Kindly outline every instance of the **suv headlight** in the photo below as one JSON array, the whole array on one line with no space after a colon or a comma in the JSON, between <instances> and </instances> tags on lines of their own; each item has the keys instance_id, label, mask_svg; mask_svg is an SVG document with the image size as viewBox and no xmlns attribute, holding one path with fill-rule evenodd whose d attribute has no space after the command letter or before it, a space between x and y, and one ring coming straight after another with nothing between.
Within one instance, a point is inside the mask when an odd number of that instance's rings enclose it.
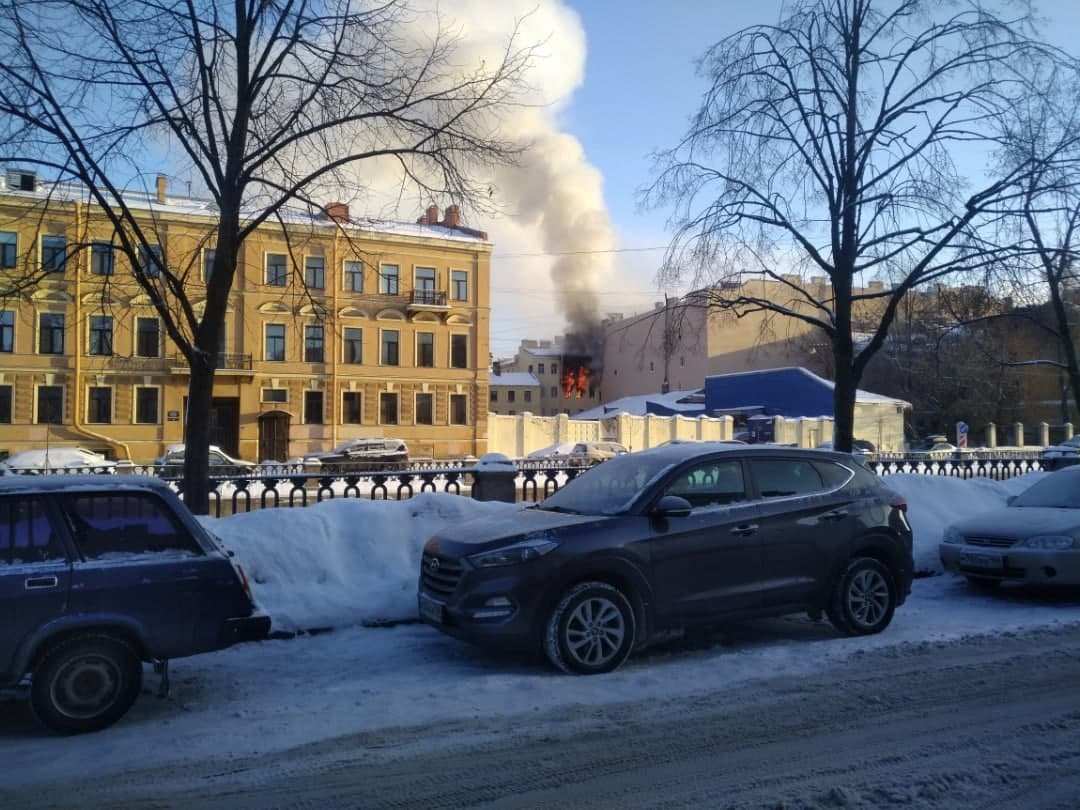
<instances>
[{"instance_id":1,"label":"suv headlight","mask_svg":"<svg viewBox=\"0 0 1080 810\"><path fill-rule=\"evenodd\" d=\"M943 542L951 544L959 544L964 542L964 536L954 527L951 526L946 528L943 534Z\"/></svg>"},{"instance_id":2,"label":"suv headlight","mask_svg":"<svg viewBox=\"0 0 1080 810\"><path fill-rule=\"evenodd\" d=\"M1073 537L1065 535L1041 535L1028 538L1021 543L1022 547L1046 550L1063 550L1075 547L1075 541Z\"/></svg>"},{"instance_id":3,"label":"suv headlight","mask_svg":"<svg viewBox=\"0 0 1080 810\"><path fill-rule=\"evenodd\" d=\"M478 567L492 567L525 563L543 556L558 547L558 543L552 540L544 538L537 538L522 541L508 546L471 555L468 558L472 564Z\"/></svg>"}]
</instances>

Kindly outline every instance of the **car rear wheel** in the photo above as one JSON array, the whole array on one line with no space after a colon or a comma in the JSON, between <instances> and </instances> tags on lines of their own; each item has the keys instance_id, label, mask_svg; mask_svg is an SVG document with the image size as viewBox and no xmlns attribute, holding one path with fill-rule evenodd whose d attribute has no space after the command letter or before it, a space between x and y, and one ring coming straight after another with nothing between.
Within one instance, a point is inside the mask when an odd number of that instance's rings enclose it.
<instances>
[{"instance_id":1,"label":"car rear wheel","mask_svg":"<svg viewBox=\"0 0 1080 810\"><path fill-rule=\"evenodd\" d=\"M551 613L544 636L544 651L552 664L565 672L577 674L598 674L613 671L627 659L634 645L636 626L634 611L627 597L617 587L601 582L585 582L574 586L564 595Z\"/></svg>"},{"instance_id":2,"label":"car rear wheel","mask_svg":"<svg viewBox=\"0 0 1080 810\"><path fill-rule=\"evenodd\" d=\"M894 578L886 565L874 558L861 557L851 560L836 585L827 612L831 623L841 632L847 635L868 635L880 632L886 628L891 621L897 602L897 591Z\"/></svg>"},{"instance_id":3,"label":"car rear wheel","mask_svg":"<svg viewBox=\"0 0 1080 810\"><path fill-rule=\"evenodd\" d=\"M124 640L108 635L83 635L62 640L44 654L32 673L31 702L35 713L44 725L61 733L81 733L99 730L116 722L130 709L141 691L142 679L142 663L134 648Z\"/></svg>"}]
</instances>

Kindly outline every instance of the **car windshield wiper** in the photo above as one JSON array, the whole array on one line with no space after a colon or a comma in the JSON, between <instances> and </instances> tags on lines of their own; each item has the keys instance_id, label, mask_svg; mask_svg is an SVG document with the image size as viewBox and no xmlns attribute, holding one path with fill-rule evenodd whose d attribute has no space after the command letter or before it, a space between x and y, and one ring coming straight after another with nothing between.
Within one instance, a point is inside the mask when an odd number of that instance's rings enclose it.
<instances>
[{"instance_id":1,"label":"car windshield wiper","mask_svg":"<svg viewBox=\"0 0 1080 810\"><path fill-rule=\"evenodd\" d=\"M539 508L548 511L567 514L580 514L579 510L558 506L545 506L542 504L537 507Z\"/></svg>"}]
</instances>

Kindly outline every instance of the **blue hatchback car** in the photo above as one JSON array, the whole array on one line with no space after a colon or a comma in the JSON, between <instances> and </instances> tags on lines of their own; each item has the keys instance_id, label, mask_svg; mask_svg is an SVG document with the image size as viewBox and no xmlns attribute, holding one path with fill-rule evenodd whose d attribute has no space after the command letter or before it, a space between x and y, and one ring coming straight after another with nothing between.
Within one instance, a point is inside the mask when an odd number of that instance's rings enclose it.
<instances>
[{"instance_id":1,"label":"blue hatchback car","mask_svg":"<svg viewBox=\"0 0 1080 810\"><path fill-rule=\"evenodd\" d=\"M142 689L143 661L167 666L168 659L215 650L243 641L266 637L271 620L257 610L243 572L217 540L196 520L169 487L156 479L137 476L54 475L0 477L0 671L0 687L15 687L29 675L31 703L38 718L51 729L68 733L93 731L110 725L128 712Z\"/></svg>"}]
</instances>

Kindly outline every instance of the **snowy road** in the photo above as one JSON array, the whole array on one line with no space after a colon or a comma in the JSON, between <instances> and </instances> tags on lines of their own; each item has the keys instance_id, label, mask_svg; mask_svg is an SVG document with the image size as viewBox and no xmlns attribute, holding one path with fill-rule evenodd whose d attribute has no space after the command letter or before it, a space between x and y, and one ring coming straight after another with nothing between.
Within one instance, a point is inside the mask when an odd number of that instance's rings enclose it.
<instances>
[{"instance_id":1,"label":"snowy road","mask_svg":"<svg viewBox=\"0 0 1080 810\"><path fill-rule=\"evenodd\" d=\"M226 759L207 757L86 778L75 787L58 779L7 795L0 789L0 804L12 807L88 807L313 808L602 807L963 808L1015 807L1076 809L1080 801L1080 627L1073 625L948 641L915 642L854 653L817 670L744 681L704 694L592 705L553 706L517 714L458 716L408 726L387 726L315 741L292 749ZM754 625L724 639L724 648L753 645L769 624ZM683 648L642 663L677 669ZM714 641L701 651L718 668L726 664Z\"/></svg>"}]
</instances>

